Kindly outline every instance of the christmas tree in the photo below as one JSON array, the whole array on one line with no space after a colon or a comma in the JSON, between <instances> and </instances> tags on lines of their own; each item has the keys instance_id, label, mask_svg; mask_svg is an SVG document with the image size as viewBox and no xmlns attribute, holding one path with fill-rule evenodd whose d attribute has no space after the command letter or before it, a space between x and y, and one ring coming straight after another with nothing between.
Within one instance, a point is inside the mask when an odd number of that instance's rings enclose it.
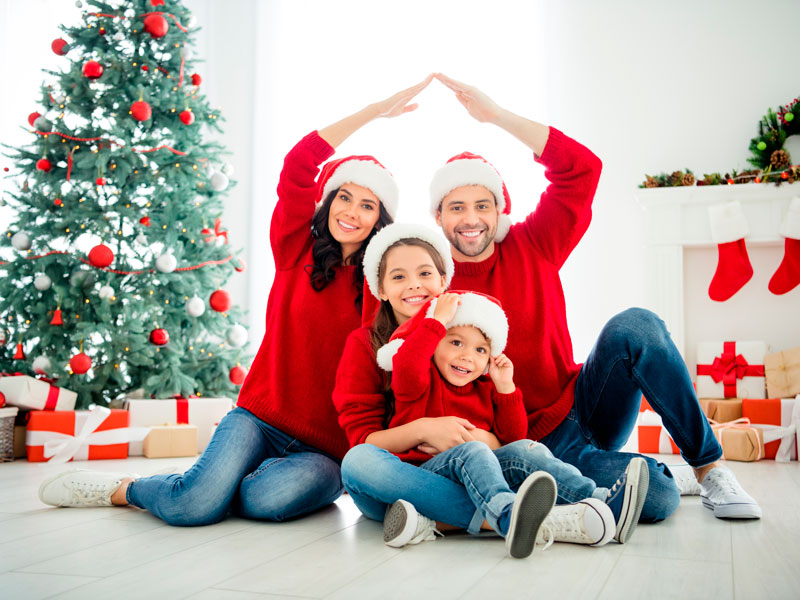
<instances>
[{"instance_id":1,"label":"christmas tree","mask_svg":"<svg viewBox=\"0 0 800 600\"><path fill-rule=\"evenodd\" d=\"M211 129L219 130L220 114L203 98L201 76L194 71L191 53L193 18L180 1L132 0L114 2L87 1L77 25L60 27L65 34L52 42L52 50L64 60L60 71L48 71L41 89L41 106L29 116L31 142L25 147L6 150L15 165L10 175L17 184L7 200L17 214L0 243L0 371L34 374L55 380L57 385L78 392L78 407L103 403L140 388L147 397L228 395L234 397L244 377L242 352L247 336L242 314L222 287L233 272L244 270L244 263L232 249L221 222L222 193L230 184L231 166L220 160L225 148L207 139Z\"/></svg>"}]
</instances>

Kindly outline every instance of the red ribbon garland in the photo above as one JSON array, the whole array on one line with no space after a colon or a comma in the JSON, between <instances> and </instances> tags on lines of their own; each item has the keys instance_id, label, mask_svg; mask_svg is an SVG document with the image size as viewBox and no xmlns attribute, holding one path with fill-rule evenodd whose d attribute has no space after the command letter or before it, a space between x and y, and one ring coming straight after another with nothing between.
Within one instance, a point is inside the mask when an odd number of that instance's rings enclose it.
<instances>
[{"instance_id":1,"label":"red ribbon garland","mask_svg":"<svg viewBox=\"0 0 800 600\"><path fill-rule=\"evenodd\" d=\"M82 262L96 269L122 275L126 275L150 273L154 273L156 269L152 269L133 271L123 271L107 268L102 268L94 266L87 260L78 256L76 258ZM206 266L223 264L231 260L234 256L230 255L223 259L207 261L193 266L175 268L175 271L183 271L194 270ZM59 254L71 256L70 252L62 251L51 251L42 255L32 256L26 256L25 259L30 260L34 260L55 254ZM0 261L0 265L6 264L10 264L10 261Z\"/></svg>"},{"instance_id":2,"label":"red ribbon garland","mask_svg":"<svg viewBox=\"0 0 800 600\"><path fill-rule=\"evenodd\" d=\"M711 365L697 365L697 375L710 375L715 383L723 382L724 398L735 398L737 394L737 379L741 379L746 376L765 376L764 365L750 365L741 354L736 354L736 342L724 342L722 355L716 357Z\"/></svg>"},{"instance_id":3,"label":"red ribbon garland","mask_svg":"<svg viewBox=\"0 0 800 600\"><path fill-rule=\"evenodd\" d=\"M74 149L68 153L67 160L67 166L66 181L68 182L70 181L71 173L73 165L73 157Z\"/></svg>"},{"instance_id":4,"label":"red ribbon garland","mask_svg":"<svg viewBox=\"0 0 800 600\"><path fill-rule=\"evenodd\" d=\"M86 142L91 141L100 141L99 147L102 148L102 145L106 143L118 146L122 149L127 147L112 140L107 140L107 141L100 137L86 138L80 138L54 131L48 132L33 130L34 133L45 136L50 135L57 135L69 140ZM131 148L132 152L146 153L155 151L161 149L167 149L177 155L184 156L187 154L186 153L175 149L165 144L154 148L146 149Z\"/></svg>"}]
</instances>

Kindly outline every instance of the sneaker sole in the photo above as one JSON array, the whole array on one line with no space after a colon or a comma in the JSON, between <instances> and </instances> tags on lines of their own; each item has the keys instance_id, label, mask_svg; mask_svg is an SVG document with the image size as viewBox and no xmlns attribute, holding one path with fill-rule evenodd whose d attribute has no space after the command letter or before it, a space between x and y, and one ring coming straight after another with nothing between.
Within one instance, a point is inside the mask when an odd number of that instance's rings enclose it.
<instances>
[{"instance_id":1,"label":"sneaker sole","mask_svg":"<svg viewBox=\"0 0 800 600\"><path fill-rule=\"evenodd\" d=\"M716 505L705 497L702 497L702 502L705 507L711 509L717 518L746 519L759 519L763 516L760 506L747 503L735 504L731 503L723 505Z\"/></svg>"},{"instance_id":2,"label":"sneaker sole","mask_svg":"<svg viewBox=\"0 0 800 600\"><path fill-rule=\"evenodd\" d=\"M545 472L537 472L528 477L519 488L514 504L506 540L507 553L514 558L525 558L531 555L540 529L542 524L554 505L556 500L557 487L554 478Z\"/></svg>"},{"instance_id":3,"label":"sneaker sole","mask_svg":"<svg viewBox=\"0 0 800 600\"><path fill-rule=\"evenodd\" d=\"M640 467L628 473L620 521L614 538L621 544L626 543L632 535L638 523L649 486L649 471L646 461L642 458L638 457L633 459Z\"/></svg>"},{"instance_id":4,"label":"sneaker sole","mask_svg":"<svg viewBox=\"0 0 800 600\"><path fill-rule=\"evenodd\" d=\"M405 546L407 542L411 539L416 529L416 523L408 518L409 512L405 506L405 501L399 500L390 505L386 511L384 519L384 525L383 538L386 545L398 548Z\"/></svg>"}]
</instances>

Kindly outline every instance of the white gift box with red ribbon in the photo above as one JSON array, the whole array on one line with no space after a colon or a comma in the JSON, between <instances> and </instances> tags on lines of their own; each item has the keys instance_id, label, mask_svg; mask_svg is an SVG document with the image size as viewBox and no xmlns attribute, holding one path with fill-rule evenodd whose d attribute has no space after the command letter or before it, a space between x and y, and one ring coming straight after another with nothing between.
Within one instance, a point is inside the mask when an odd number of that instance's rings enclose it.
<instances>
[{"instance_id":1,"label":"white gift box with red ribbon","mask_svg":"<svg viewBox=\"0 0 800 600\"><path fill-rule=\"evenodd\" d=\"M26 375L19 374L0 376L0 392L5 396L7 404L30 410L49 410L68 411L74 409L77 397L77 393L70 390L53 385L47 381L37 379Z\"/></svg>"},{"instance_id":2,"label":"white gift box with red ribbon","mask_svg":"<svg viewBox=\"0 0 800 600\"><path fill-rule=\"evenodd\" d=\"M701 398L766 398L766 385L764 365L764 358L767 352L767 344L762 341L703 342L698 344L697 353L697 395Z\"/></svg>"},{"instance_id":3,"label":"white gift box with red ribbon","mask_svg":"<svg viewBox=\"0 0 800 600\"><path fill-rule=\"evenodd\" d=\"M232 401L228 398L217 398L191 397L189 398L157 399L135 399L129 398L124 401L123 407L130 412L130 426L152 426L168 424L187 424L196 425L198 429L198 453L202 453L210 441L215 426L232 408ZM136 441L129 444L128 456L143 456L142 442Z\"/></svg>"}]
</instances>

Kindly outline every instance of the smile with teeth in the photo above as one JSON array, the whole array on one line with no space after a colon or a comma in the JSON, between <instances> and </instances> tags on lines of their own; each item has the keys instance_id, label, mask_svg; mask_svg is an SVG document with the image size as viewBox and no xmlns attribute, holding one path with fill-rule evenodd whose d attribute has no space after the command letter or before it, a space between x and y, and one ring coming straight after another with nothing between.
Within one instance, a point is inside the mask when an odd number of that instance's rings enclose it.
<instances>
[{"instance_id":1,"label":"smile with teeth","mask_svg":"<svg viewBox=\"0 0 800 600\"><path fill-rule=\"evenodd\" d=\"M419 304L425 302L429 296L423 295L414 296L403 298L403 302L411 304Z\"/></svg>"},{"instance_id":2,"label":"smile with teeth","mask_svg":"<svg viewBox=\"0 0 800 600\"><path fill-rule=\"evenodd\" d=\"M471 371L467 369L455 365L451 365L451 369L457 373L461 375L466 375L470 373Z\"/></svg>"},{"instance_id":3,"label":"smile with teeth","mask_svg":"<svg viewBox=\"0 0 800 600\"><path fill-rule=\"evenodd\" d=\"M469 238L475 238L479 236L483 233L483 230L463 230L458 232L459 234L460 235Z\"/></svg>"},{"instance_id":4,"label":"smile with teeth","mask_svg":"<svg viewBox=\"0 0 800 600\"><path fill-rule=\"evenodd\" d=\"M355 231L359 228L357 227L349 224L337 219L337 223L341 229L347 232L351 232Z\"/></svg>"}]
</instances>

